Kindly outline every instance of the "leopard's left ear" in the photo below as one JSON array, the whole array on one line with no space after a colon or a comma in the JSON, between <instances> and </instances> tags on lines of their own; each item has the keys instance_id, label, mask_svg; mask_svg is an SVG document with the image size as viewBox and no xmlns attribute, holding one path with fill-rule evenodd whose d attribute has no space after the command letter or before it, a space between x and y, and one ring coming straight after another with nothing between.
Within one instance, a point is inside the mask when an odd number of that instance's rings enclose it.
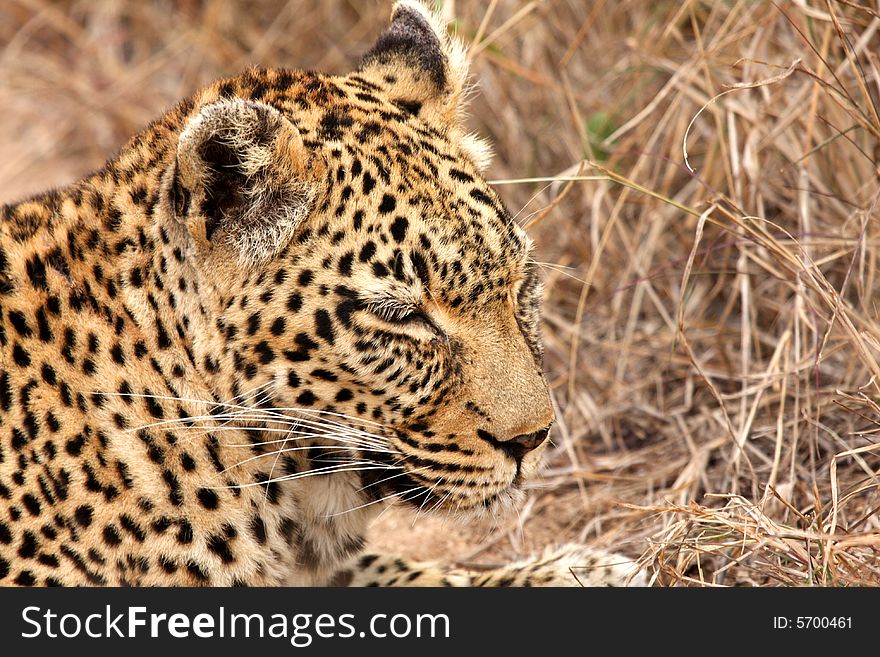
<instances>
[{"instance_id":1,"label":"leopard's left ear","mask_svg":"<svg viewBox=\"0 0 880 657\"><path fill-rule=\"evenodd\" d=\"M390 27L381 34L374 46L364 55L356 74L386 89L400 107L437 126L454 128L458 126L468 77L468 63L464 46L449 35L442 17L428 10L422 3L415 0L401 0L394 5Z\"/></svg>"},{"instance_id":2,"label":"leopard's left ear","mask_svg":"<svg viewBox=\"0 0 880 657\"><path fill-rule=\"evenodd\" d=\"M197 244L206 251L231 250L241 265L253 264L271 258L281 250L307 215L315 198L322 169L321 162L308 152L297 129L274 107L258 102L234 98L217 100L204 106L187 123L179 137L169 196L174 213L186 223Z\"/></svg>"}]
</instances>

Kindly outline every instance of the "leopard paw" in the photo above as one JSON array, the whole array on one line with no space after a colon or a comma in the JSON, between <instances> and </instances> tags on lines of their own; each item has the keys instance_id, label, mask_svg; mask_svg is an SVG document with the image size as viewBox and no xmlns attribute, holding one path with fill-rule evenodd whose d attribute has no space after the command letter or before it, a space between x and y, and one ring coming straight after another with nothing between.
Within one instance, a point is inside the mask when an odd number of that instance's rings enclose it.
<instances>
[{"instance_id":1,"label":"leopard paw","mask_svg":"<svg viewBox=\"0 0 880 657\"><path fill-rule=\"evenodd\" d=\"M476 575L473 582L474 586L563 586L568 587L585 586L646 586L646 580L634 561L622 555L603 551L577 544L566 544L558 547L545 549L540 556L510 564L504 567Z\"/></svg>"}]
</instances>

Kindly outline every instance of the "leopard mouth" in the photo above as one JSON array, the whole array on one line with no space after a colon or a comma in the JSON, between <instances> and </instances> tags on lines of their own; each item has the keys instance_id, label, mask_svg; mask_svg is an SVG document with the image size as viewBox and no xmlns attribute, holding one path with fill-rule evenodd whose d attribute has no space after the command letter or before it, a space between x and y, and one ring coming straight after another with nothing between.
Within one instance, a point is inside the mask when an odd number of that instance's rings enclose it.
<instances>
[{"instance_id":1,"label":"leopard mouth","mask_svg":"<svg viewBox=\"0 0 880 657\"><path fill-rule=\"evenodd\" d=\"M384 469L365 471L362 475L363 484L362 489L371 498L376 501L383 499L394 499L420 509L437 507L442 506L442 496L437 495L432 488L420 482L402 466L394 464L387 454L375 453L367 453L369 459L385 463L388 467Z\"/></svg>"},{"instance_id":2,"label":"leopard mouth","mask_svg":"<svg viewBox=\"0 0 880 657\"><path fill-rule=\"evenodd\" d=\"M516 467L515 474L504 482L491 482L486 484L481 494L475 494L475 487L453 479L442 479L426 478L420 475L419 468L412 470L391 455L380 453L367 453L366 458L384 463L388 468L367 471L362 474L363 489L373 501L386 500L400 502L409 507L414 508L420 513L447 512L458 514L484 516L487 512L496 516L502 509L509 510L523 497L522 486L526 478L523 472L523 459L515 459Z\"/></svg>"}]
</instances>

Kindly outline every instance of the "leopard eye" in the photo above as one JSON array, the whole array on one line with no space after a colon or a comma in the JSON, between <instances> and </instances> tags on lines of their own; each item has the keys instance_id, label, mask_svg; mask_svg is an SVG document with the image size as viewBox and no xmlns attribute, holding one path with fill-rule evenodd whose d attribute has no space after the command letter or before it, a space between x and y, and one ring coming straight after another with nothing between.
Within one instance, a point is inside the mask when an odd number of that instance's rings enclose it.
<instances>
[{"instance_id":1,"label":"leopard eye","mask_svg":"<svg viewBox=\"0 0 880 657\"><path fill-rule=\"evenodd\" d=\"M428 314L418 309L410 309L410 310L387 316L384 319L390 323L405 327L421 326L430 330L438 334L442 334L442 331Z\"/></svg>"},{"instance_id":2,"label":"leopard eye","mask_svg":"<svg viewBox=\"0 0 880 657\"><path fill-rule=\"evenodd\" d=\"M395 314L385 318L390 322L403 325L412 324L418 322L430 324L431 322L430 318L423 312L419 310L410 310Z\"/></svg>"},{"instance_id":3,"label":"leopard eye","mask_svg":"<svg viewBox=\"0 0 880 657\"><path fill-rule=\"evenodd\" d=\"M384 302L382 303L368 303L366 309L379 319L387 323L402 327L412 328L420 326L442 336L443 332L433 319L426 312L415 306Z\"/></svg>"}]
</instances>

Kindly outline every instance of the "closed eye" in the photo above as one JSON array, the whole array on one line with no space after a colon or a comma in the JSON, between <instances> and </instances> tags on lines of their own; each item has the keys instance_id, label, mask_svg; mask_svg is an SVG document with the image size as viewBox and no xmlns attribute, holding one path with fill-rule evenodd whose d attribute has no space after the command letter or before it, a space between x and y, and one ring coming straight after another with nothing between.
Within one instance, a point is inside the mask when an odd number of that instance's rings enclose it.
<instances>
[{"instance_id":1,"label":"closed eye","mask_svg":"<svg viewBox=\"0 0 880 657\"><path fill-rule=\"evenodd\" d=\"M388 323L403 327L412 328L420 327L428 330L442 337L443 332L433 319L419 307L388 299L378 301L371 301L366 304L366 309L381 320Z\"/></svg>"}]
</instances>

